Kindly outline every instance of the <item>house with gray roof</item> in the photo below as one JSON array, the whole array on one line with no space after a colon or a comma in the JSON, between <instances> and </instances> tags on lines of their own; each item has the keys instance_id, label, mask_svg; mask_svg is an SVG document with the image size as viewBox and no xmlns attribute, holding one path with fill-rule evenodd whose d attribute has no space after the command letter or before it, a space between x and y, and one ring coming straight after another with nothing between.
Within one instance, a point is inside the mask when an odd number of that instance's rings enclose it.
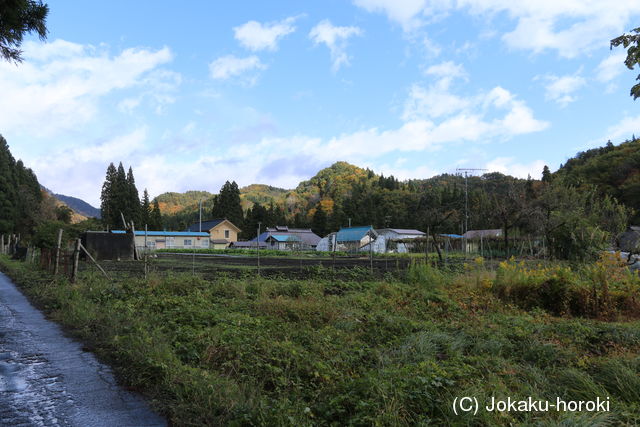
<instances>
[{"instance_id":1,"label":"house with gray roof","mask_svg":"<svg viewBox=\"0 0 640 427\"><path fill-rule=\"evenodd\" d=\"M262 233L258 237L251 240L253 242L258 241L266 244L266 248L280 250L314 250L321 238L310 229L292 228L285 226L277 226L275 227L269 227Z\"/></svg>"}]
</instances>

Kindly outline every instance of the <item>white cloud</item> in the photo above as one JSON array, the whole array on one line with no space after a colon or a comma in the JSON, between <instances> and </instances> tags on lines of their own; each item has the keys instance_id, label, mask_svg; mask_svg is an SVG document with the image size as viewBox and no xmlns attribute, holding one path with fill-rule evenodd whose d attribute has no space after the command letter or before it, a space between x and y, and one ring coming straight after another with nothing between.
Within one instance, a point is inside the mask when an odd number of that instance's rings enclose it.
<instances>
[{"instance_id":1,"label":"white cloud","mask_svg":"<svg viewBox=\"0 0 640 427\"><path fill-rule=\"evenodd\" d=\"M508 137L543 130L549 124L535 118L529 107L507 90L498 86L485 93L462 96L452 92L451 85L455 77L466 80L466 73L462 66L447 61L428 68L425 73L439 78L428 87L418 84L412 85L405 103L402 118L405 122L414 122L422 120L441 120L434 128L430 136L436 140L452 141L461 140L476 140L480 138Z\"/></svg>"},{"instance_id":2,"label":"white cloud","mask_svg":"<svg viewBox=\"0 0 640 427\"><path fill-rule=\"evenodd\" d=\"M0 62L0 91L2 98L0 105L0 129L7 133L24 133L34 136L49 136L56 135L63 131L74 130L96 116L101 98L118 90L134 88L156 93L157 99L179 83L175 76L167 82L166 75L157 74L152 78L159 66L172 60L172 54L168 46L156 51L145 49L126 49L114 56L110 55L106 47L97 48L73 43L62 40L57 40L51 43L42 44L31 42L24 43L24 55L28 60L18 66L5 62Z\"/></svg>"},{"instance_id":3,"label":"white cloud","mask_svg":"<svg viewBox=\"0 0 640 427\"><path fill-rule=\"evenodd\" d=\"M415 31L426 24L433 17L456 10L465 10L474 15L503 20L506 16L516 21L515 28L503 35L502 39L509 47L540 52L548 49L555 50L562 56L572 58L598 47L607 46L610 40L624 31L631 17L640 13L640 2L634 1L609 2L600 0L569 0L565 1L551 0L437 0L433 1L419 0L354 0L354 4L370 12L378 12L386 14L390 20L401 25L405 32Z\"/></svg>"},{"instance_id":4,"label":"white cloud","mask_svg":"<svg viewBox=\"0 0 640 427\"><path fill-rule=\"evenodd\" d=\"M605 138L606 139L616 142L629 139L634 135L637 137L640 136L640 115L633 117L625 117L618 122L614 125L608 128L606 133Z\"/></svg>"},{"instance_id":5,"label":"white cloud","mask_svg":"<svg viewBox=\"0 0 640 427\"><path fill-rule=\"evenodd\" d=\"M140 127L128 133L114 137L102 142L80 145L70 148L54 149L37 157L28 160L27 164L36 172L39 182L56 192L66 194L71 182L73 189L72 196L79 197L93 205L98 207L100 190L105 174L107 165L111 162L117 165L121 160L129 162L136 158L137 154L144 150L148 132L146 127ZM53 163L50 159L57 159Z\"/></svg>"},{"instance_id":6,"label":"white cloud","mask_svg":"<svg viewBox=\"0 0 640 427\"><path fill-rule=\"evenodd\" d=\"M296 30L294 24L296 17L290 17L281 21L266 23L264 24L253 20L234 28L235 38L245 47L253 51L268 50L272 51L277 50L279 40Z\"/></svg>"},{"instance_id":7,"label":"white cloud","mask_svg":"<svg viewBox=\"0 0 640 427\"><path fill-rule=\"evenodd\" d=\"M320 22L310 31L309 36L316 45L322 43L329 48L332 60L332 69L335 73L342 65L349 65L349 58L346 51L347 40L353 36L360 36L363 32L359 27L351 26L333 26L330 21L325 19Z\"/></svg>"},{"instance_id":8,"label":"white cloud","mask_svg":"<svg viewBox=\"0 0 640 427\"><path fill-rule=\"evenodd\" d=\"M625 70L627 70L624 60L626 59L626 51L622 50L610 55L600 62L596 70L596 78L602 82L607 83L613 80Z\"/></svg>"},{"instance_id":9,"label":"white cloud","mask_svg":"<svg viewBox=\"0 0 640 427\"><path fill-rule=\"evenodd\" d=\"M257 56L253 55L248 57L242 58L231 55L226 55L215 60L209 64L210 73L211 77L215 79L224 80L244 74L251 71L256 71L266 69L266 65L263 64ZM255 75L247 81L250 85L255 83Z\"/></svg>"},{"instance_id":10,"label":"white cloud","mask_svg":"<svg viewBox=\"0 0 640 427\"><path fill-rule=\"evenodd\" d=\"M437 77L446 78L450 80L454 78L462 78L466 79L466 72L461 64L456 64L451 61L446 61L439 64L433 65L428 68L424 73L428 75L433 75Z\"/></svg>"},{"instance_id":11,"label":"white cloud","mask_svg":"<svg viewBox=\"0 0 640 427\"><path fill-rule=\"evenodd\" d=\"M439 44L434 41L427 36L424 36L422 40L422 45L426 53L427 57L435 57L439 56L442 50L442 49L439 45Z\"/></svg>"},{"instance_id":12,"label":"white cloud","mask_svg":"<svg viewBox=\"0 0 640 427\"><path fill-rule=\"evenodd\" d=\"M541 179L542 171L546 163L541 160L536 160L529 163L519 163L514 161L514 158L510 157L499 157L487 163L484 168L488 169L491 172L498 172L520 178L526 178L529 176L534 179Z\"/></svg>"},{"instance_id":13,"label":"white cloud","mask_svg":"<svg viewBox=\"0 0 640 427\"><path fill-rule=\"evenodd\" d=\"M443 79L435 84L427 88L417 84L412 85L408 98L405 103L402 119L409 120L419 117L430 117L435 118L450 114L463 109L469 106L471 100L449 93L448 86Z\"/></svg>"},{"instance_id":14,"label":"white cloud","mask_svg":"<svg viewBox=\"0 0 640 427\"><path fill-rule=\"evenodd\" d=\"M356 5L370 12L381 12L387 15L389 19L401 25L405 31L409 31L421 26L422 22L421 17L424 13L425 8L427 4L427 0L353 0Z\"/></svg>"},{"instance_id":15,"label":"white cloud","mask_svg":"<svg viewBox=\"0 0 640 427\"><path fill-rule=\"evenodd\" d=\"M586 79L578 74L581 72L574 73L576 74L561 76L549 75L538 77L537 78L546 81L545 90L545 95L546 99L556 102L561 108L576 100L574 93L586 85Z\"/></svg>"}]
</instances>

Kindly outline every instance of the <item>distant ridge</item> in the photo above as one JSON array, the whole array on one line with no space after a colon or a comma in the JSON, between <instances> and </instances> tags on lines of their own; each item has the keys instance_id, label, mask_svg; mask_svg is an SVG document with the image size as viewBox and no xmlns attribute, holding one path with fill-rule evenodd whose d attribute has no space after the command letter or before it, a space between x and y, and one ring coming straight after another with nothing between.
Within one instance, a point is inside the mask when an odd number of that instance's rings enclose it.
<instances>
[{"instance_id":1,"label":"distant ridge","mask_svg":"<svg viewBox=\"0 0 640 427\"><path fill-rule=\"evenodd\" d=\"M101 213L100 209L94 207L89 204L83 200L75 197L52 193L54 197L66 204L70 208L76 212L80 214L90 218L92 217L99 218L101 217Z\"/></svg>"}]
</instances>

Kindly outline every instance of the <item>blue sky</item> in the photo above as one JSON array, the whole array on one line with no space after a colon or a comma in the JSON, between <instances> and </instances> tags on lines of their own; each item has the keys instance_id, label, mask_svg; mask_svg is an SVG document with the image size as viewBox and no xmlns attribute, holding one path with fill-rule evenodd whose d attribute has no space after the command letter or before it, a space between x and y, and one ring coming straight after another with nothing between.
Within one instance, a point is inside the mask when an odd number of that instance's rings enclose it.
<instances>
[{"instance_id":1,"label":"blue sky","mask_svg":"<svg viewBox=\"0 0 640 427\"><path fill-rule=\"evenodd\" d=\"M131 164L140 191L147 187L152 197L166 191L204 190L217 192L226 179L242 185L261 183L290 188L336 161L343 160L402 178L424 178L461 168L481 168L521 176L538 177L545 163L553 170L578 151L640 135L640 105L627 94L638 72L625 69L623 49L610 51L609 40L639 25L640 1L605 2L600 0L370 0L191 2L184 4L166 1L115 1L105 2L50 1L49 35L45 44L31 37L23 45L24 61L20 66L0 62L0 130L15 156L34 169L41 183L55 192L81 197L96 206L108 162Z\"/></svg>"}]
</instances>

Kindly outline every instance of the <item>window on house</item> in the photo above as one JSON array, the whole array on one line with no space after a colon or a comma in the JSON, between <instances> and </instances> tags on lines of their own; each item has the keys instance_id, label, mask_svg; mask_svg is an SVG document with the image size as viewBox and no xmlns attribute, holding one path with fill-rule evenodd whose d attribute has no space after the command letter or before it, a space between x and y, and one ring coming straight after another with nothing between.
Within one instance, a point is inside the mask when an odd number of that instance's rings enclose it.
<instances>
[{"instance_id":1,"label":"window on house","mask_svg":"<svg viewBox=\"0 0 640 427\"><path fill-rule=\"evenodd\" d=\"M185 239L184 242L184 246L192 246L192 240L190 239Z\"/></svg>"},{"instance_id":2,"label":"window on house","mask_svg":"<svg viewBox=\"0 0 640 427\"><path fill-rule=\"evenodd\" d=\"M230 231L228 230L224 230L224 235L225 239L228 239L230 236Z\"/></svg>"}]
</instances>

